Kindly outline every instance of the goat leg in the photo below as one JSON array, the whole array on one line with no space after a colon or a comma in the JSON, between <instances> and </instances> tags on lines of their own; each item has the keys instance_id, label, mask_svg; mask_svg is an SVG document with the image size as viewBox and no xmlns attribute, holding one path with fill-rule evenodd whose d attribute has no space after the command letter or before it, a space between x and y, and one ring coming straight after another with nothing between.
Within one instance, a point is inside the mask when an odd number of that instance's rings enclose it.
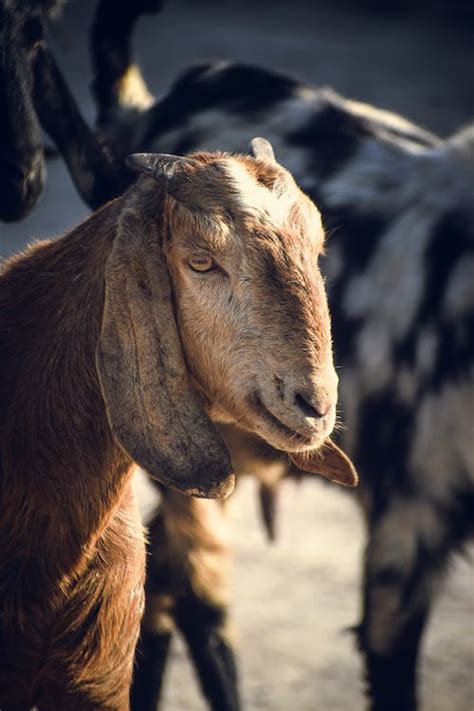
<instances>
[{"instance_id":1,"label":"goat leg","mask_svg":"<svg viewBox=\"0 0 474 711\"><path fill-rule=\"evenodd\" d=\"M142 626L142 633L136 651L136 659L135 670L132 682L130 703L131 711L156 711L161 695L166 664L168 657L172 635L172 631L152 632Z\"/></svg>"},{"instance_id":2,"label":"goat leg","mask_svg":"<svg viewBox=\"0 0 474 711\"><path fill-rule=\"evenodd\" d=\"M159 509L149 527L149 551L146 587L146 604L142 627L142 642L136 660L136 671L132 692L132 711L151 711L159 699L169 642L174 629L178 628L184 636L202 688L211 708L217 711L236 711L240 709L235 658L227 633L228 563L225 512L219 502L190 498L160 486L162 499Z\"/></svg>"},{"instance_id":3,"label":"goat leg","mask_svg":"<svg viewBox=\"0 0 474 711\"><path fill-rule=\"evenodd\" d=\"M433 595L442 572L446 566L447 548L440 548L436 541L444 522L436 520L436 513L425 500L396 500L391 502L387 509L371 527L366 554L362 622L359 632L359 644L365 658L369 695L371 699L371 711L417 711L416 689L416 667L423 631L430 611Z\"/></svg>"},{"instance_id":4,"label":"goat leg","mask_svg":"<svg viewBox=\"0 0 474 711\"><path fill-rule=\"evenodd\" d=\"M239 711L240 705L238 687L237 668L233 649L224 632L226 619L226 612L224 608L199 599L193 592L189 590L189 594L178 601L175 612L175 620L187 643L203 693L208 700L210 708L214 711Z\"/></svg>"},{"instance_id":5,"label":"goat leg","mask_svg":"<svg viewBox=\"0 0 474 711\"><path fill-rule=\"evenodd\" d=\"M173 616L175 597L174 589L176 576L175 569L168 559L169 545L165 524L166 500L165 504L160 506L148 528L148 560L145 585L145 608L141 626L140 638L136 649L134 673L132 683L130 700L131 711L156 711L160 701L166 664L175 627Z\"/></svg>"},{"instance_id":6,"label":"goat leg","mask_svg":"<svg viewBox=\"0 0 474 711\"><path fill-rule=\"evenodd\" d=\"M381 654L370 651L370 646L364 634L365 624L361 627L360 645L365 657L366 670L371 711L417 711L416 684L416 667L422 633L427 617L427 611L422 611L405 626L400 632L400 637L387 654Z\"/></svg>"}]
</instances>

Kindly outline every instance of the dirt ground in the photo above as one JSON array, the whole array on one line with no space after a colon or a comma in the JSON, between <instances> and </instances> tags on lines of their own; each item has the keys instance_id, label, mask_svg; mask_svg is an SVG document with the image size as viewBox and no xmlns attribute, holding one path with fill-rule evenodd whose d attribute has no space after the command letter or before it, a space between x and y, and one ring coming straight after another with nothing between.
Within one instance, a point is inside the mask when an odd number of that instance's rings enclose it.
<instances>
[{"instance_id":1,"label":"dirt ground","mask_svg":"<svg viewBox=\"0 0 474 711\"><path fill-rule=\"evenodd\" d=\"M456 3L423 3L416 13L407 2L405 11L371 13L354 9L360 3L284 1L277 2L169 0L161 17L140 21L136 45L151 88L156 93L164 92L178 72L196 59L221 58L251 61L289 71L316 84L331 85L344 94L400 112L444 136L474 116L474 50L472 17L455 12ZM335 487L311 481L297 487L289 483L283 493L279 521L280 534L276 545L268 546L257 518L257 502L252 481L244 481L231 503L230 524L235 553L233 610L245 708L251 711L307 711L320 709L361 711L364 707L361 667L350 635L343 630L357 621L360 560L364 542L363 525L353 499ZM472 711L474 707L474 577L469 555L455 561L439 598L425 642L421 669L423 711ZM50 161L47 192L32 216L19 225L0 225L0 252L4 256L23 247L32 237L54 236L75 224L88 213L77 197L60 160ZM89 0L73 0L54 30L54 41L68 77L87 117L93 118L93 107L88 91L90 72L84 40L92 5ZM182 645L176 640L165 688L164 711L196 711L204 707ZM149 497L142 490L141 497L145 506Z\"/></svg>"}]
</instances>

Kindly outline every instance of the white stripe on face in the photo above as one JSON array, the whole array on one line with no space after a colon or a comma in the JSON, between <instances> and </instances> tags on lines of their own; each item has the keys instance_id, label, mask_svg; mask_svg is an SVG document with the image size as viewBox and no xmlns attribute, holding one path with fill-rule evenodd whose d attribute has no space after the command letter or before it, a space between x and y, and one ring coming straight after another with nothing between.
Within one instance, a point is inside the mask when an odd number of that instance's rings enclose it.
<instances>
[{"instance_id":1,"label":"white stripe on face","mask_svg":"<svg viewBox=\"0 0 474 711\"><path fill-rule=\"evenodd\" d=\"M290 210L299 198L298 192L289 175L286 180L276 181L275 187L271 190L260 184L238 159L228 158L223 163L227 178L236 194L235 196L242 210L260 216L264 216L266 220L277 226L282 226L287 221Z\"/></svg>"}]
</instances>

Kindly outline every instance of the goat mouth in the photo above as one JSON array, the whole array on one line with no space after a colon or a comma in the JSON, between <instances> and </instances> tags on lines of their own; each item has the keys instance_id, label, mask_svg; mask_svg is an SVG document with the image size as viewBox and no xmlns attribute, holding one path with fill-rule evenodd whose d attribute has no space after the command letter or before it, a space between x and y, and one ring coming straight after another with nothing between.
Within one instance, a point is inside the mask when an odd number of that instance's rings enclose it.
<instances>
[{"instance_id":1,"label":"goat mouth","mask_svg":"<svg viewBox=\"0 0 474 711\"><path fill-rule=\"evenodd\" d=\"M277 431L280 436L284 437L285 441L291 442L293 446L297 444L297 450L301 449L301 445L307 447L314 447L314 435L310 435L302 433L290 427L284 423L271 412L264 404L258 393L254 393L246 399L253 412L257 414L260 420L264 421L266 425L270 427L273 431ZM265 439L264 433L258 432L257 433Z\"/></svg>"}]
</instances>

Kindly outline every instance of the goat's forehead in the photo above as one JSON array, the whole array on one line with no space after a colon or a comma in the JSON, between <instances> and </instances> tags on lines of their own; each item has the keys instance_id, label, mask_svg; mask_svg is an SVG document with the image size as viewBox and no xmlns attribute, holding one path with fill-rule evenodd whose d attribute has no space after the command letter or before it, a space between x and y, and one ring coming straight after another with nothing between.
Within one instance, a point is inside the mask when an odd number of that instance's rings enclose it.
<instances>
[{"instance_id":1,"label":"goat's forehead","mask_svg":"<svg viewBox=\"0 0 474 711\"><path fill-rule=\"evenodd\" d=\"M232 245L236 246L254 242L254 237L264 237L266 242L275 246L298 242L318 247L323 245L324 236L320 213L310 199L300 191L288 173L279 166L268 170L248 159L221 155L218 162L208 164L203 172L197 177L190 202L196 207L191 208L184 202L176 205L180 220L181 232L187 242L197 240L212 249L220 251Z\"/></svg>"},{"instance_id":2,"label":"goat's forehead","mask_svg":"<svg viewBox=\"0 0 474 711\"><path fill-rule=\"evenodd\" d=\"M258 168L230 157L221 163L227 193L229 197L229 203L233 204L234 212L241 216L252 215L264 217L276 225L281 225L286 222L292 209L302 196L289 176L281 171L281 180L277 179L271 188L259 181Z\"/></svg>"},{"instance_id":3,"label":"goat's forehead","mask_svg":"<svg viewBox=\"0 0 474 711\"><path fill-rule=\"evenodd\" d=\"M244 227L245 232L255 233L255 225L260 225L260 231L267 229L269 233L280 232L290 237L300 234L312 242L322 240L322 225L320 213L310 199L302 193L288 173L280 166L273 168L273 179L269 180L269 176L261 165L229 156L221 165L225 184L224 201L228 196L228 206L237 223Z\"/></svg>"}]
</instances>

